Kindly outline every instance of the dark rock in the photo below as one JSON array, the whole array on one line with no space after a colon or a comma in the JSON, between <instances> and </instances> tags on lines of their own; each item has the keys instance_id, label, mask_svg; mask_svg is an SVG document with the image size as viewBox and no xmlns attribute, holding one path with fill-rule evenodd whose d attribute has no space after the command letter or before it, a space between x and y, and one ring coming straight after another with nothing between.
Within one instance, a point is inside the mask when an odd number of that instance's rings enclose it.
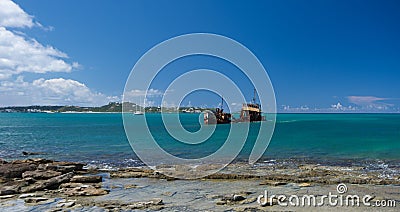
<instances>
[{"instance_id":1,"label":"dark rock","mask_svg":"<svg viewBox=\"0 0 400 212\"><path fill-rule=\"evenodd\" d=\"M19 193L21 189L21 188L28 185L28 183L22 180L12 180L14 181L10 181L3 184L1 188L0 186L0 195L5 195Z\"/></svg>"},{"instance_id":2,"label":"dark rock","mask_svg":"<svg viewBox=\"0 0 400 212\"><path fill-rule=\"evenodd\" d=\"M36 183L35 182L37 181L33 178L29 177L25 178L22 179L29 185L30 184Z\"/></svg>"},{"instance_id":3,"label":"dark rock","mask_svg":"<svg viewBox=\"0 0 400 212\"><path fill-rule=\"evenodd\" d=\"M74 166L73 165L69 166L62 166L50 164L42 164L38 166L39 171L40 170L50 170L60 172L64 174L66 173L75 171L77 168Z\"/></svg>"},{"instance_id":4,"label":"dark rock","mask_svg":"<svg viewBox=\"0 0 400 212\"><path fill-rule=\"evenodd\" d=\"M39 181L35 183L34 184L24 188L21 189L22 193L26 193L31 192L38 191L46 189L54 189L58 188L60 184L67 182L73 177L73 173L68 173L66 174L65 174L51 178L47 180L41 181Z\"/></svg>"},{"instance_id":5,"label":"dark rock","mask_svg":"<svg viewBox=\"0 0 400 212\"><path fill-rule=\"evenodd\" d=\"M41 152L30 152L24 151L21 153L25 156L32 155L44 155L47 153Z\"/></svg>"},{"instance_id":6,"label":"dark rock","mask_svg":"<svg viewBox=\"0 0 400 212\"><path fill-rule=\"evenodd\" d=\"M70 165L62 166L58 165L56 169L56 171L61 171L59 172L66 173L76 171L81 171L82 169L82 167L74 165Z\"/></svg>"},{"instance_id":7,"label":"dark rock","mask_svg":"<svg viewBox=\"0 0 400 212\"><path fill-rule=\"evenodd\" d=\"M85 164L73 162L51 162L53 163L43 164L39 165L38 169L43 170L51 170L61 172L64 174L69 172L78 171L82 171Z\"/></svg>"},{"instance_id":8,"label":"dark rock","mask_svg":"<svg viewBox=\"0 0 400 212\"><path fill-rule=\"evenodd\" d=\"M77 162L54 162L51 164L59 166L73 166L75 167L75 171L79 171L83 170L83 166L85 166L85 164Z\"/></svg>"},{"instance_id":9,"label":"dark rock","mask_svg":"<svg viewBox=\"0 0 400 212\"><path fill-rule=\"evenodd\" d=\"M9 195L18 193L18 189L15 187L11 186L8 186L0 188L0 193L1 197L3 195Z\"/></svg>"},{"instance_id":10,"label":"dark rock","mask_svg":"<svg viewBox=\"0 0 400 212\"><path fill-rule=\"evenodd\" d=\"M251 199L246 198L246 196L254 192L240 192L235 194L227 195L223 196L222 198L216 201L216 204L219 205L224 205L243 204L247 204L252 203L256 201L256 198L254 201L254 198L249 198Z\"/></svg>"},{"instance_id":11,"label":"dark rock","mask_svg":"<svg viewBox=\"0 0 400 212\"><path fill-rule=\"evenodd\" d=\"M24 163L8 163L6 164L1 164L0 167L0 176L4 177L5 178L22 178L22 173L29 171L35 170L37 166L36 164Z\"/></svg>"},{"instance_id":12,"label":"dark rock","mask_svg":"<svg viewBox=\"0 0 400 212\"><path fill-rule=\"evenodd\" d=\"M11 163L18 164L36 164L36 165L48 163L52 163L54 161L42 158L30 158L32 159L16 160Z\"/></svg>"},{"instance_id":13,"label":"dark rock","mask_svg":"<svg viewBox=\"0 0 400 212\"><path fill-rule=\"evenodd\" d=\"M80 183L97 183L102 182L102 177L100 176L73 176L71 180L70 180L71 182Z\"/></svg>"},{"instance_id":14,"label":"dark rock","mask_svg":"<svg viewBox=\"0 0 400 212\"><path fill-rule=\"evenodd\" d=\"M8 162L0 158L0 164L4 164L8 163Z\"/></svg>"},{"instance_id":15,"label":"dark rock","mask_svg":"<svg viewBox=\"0 0 400 212\"><path fill-rule=\"evenodd\" d=\"M234 196L233 194L232 200L235 201L241 201L246 199L246 198L240 195L235 194Z\"/></svg>"},{"instance_id":16,"label":"dark rock","mask_svg":"<svg viewBox=\"0 0 400 212\"><path fill-rule=\"evenodd\" d=\"M22 174L22 177L25 178L32 178L38 180L40 180L52 178L58 176L62 174L61 172L58 172L50 170L40 171L42 170L37 170L33 171L27 171Z\"/></svg>"},{"instance_id":17,"label":"dark rock","mask_svg":"<svg viewBox=\"0 0 400 212\"><path fill-rule=\"evenodd\" d=\"M228 202L226 203L240 201L247 199L243 196L238 194L234 194L232 195L227 195L221 198L223 199L220 200L224 201Z\"/></svg>"}]
</instances>

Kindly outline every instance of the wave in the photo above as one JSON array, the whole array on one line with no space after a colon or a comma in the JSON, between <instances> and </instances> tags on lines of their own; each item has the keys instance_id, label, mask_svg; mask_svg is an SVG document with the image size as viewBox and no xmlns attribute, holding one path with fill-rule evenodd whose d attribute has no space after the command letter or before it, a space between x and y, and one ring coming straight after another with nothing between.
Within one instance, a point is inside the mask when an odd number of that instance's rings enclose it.
<instances>
[{"instance_id":1,"label":"wave","mask_svg":"<svg viewBox=\"0 0 400 212\"><path fill-rule=\"evenodd\" d=\"M4 133L0 133L0 135L5 135L9 136L16 135L33 135L33 133L16 133L6 132L2 132Z\"/></svg>"},{"instance_id":2,"label":"wave","mask_svg":"<svg viewBox=\"0 0 400 212\"><path fill-rule=\"evenodd\" d=\"M90 169L93 168L101 170L106 170L108 171L113 170L117 170L121 168L139 167L144 166L143 162L137 159L129 158L118 161L115 160L113 161L100 160L96 160L86 161L87 165L83 167L86 169Z\"/></svg>"},{"instance_id":3,"label":"wave","mask_svg":"<svg viewBox=\"0 0 400 212\"><path fill-rule=\"evenodd\" d=\"M300 120L286 120L282 121L278 121L275 123L290 123L297 122Z\"/></svg>"}]
</instances>

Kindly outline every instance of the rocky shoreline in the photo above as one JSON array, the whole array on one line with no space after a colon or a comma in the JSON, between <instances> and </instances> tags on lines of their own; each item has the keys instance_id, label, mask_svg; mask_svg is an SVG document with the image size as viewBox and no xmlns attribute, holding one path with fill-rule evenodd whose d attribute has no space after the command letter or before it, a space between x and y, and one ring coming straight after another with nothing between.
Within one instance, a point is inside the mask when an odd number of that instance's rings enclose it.
<instances>
[{"instance_id":1,"label":"rocky shoreline","mask_svg":"<svg viewBox=\"0 0 400 212\"><path fill-rule=\"evenodd\" d=\"M8 161L0 160L0 208L6 209L35 207L50 211L81 210L92 208L98 208L102 210L120 210L124 211L137 210L201 210L205 209L214 211L235 210L265 210L269 208L280 211L280 207L271 202L261 205L257 203L257 197L266 187L270 190L300 193L313 191L317 194L324 192L327 188L334 190L336 184L343 183L350 185L361 192L372 193L376 199L392 198L399 203L400 173L393 173L389 176L377 171L366 171L365 167L357 166L350 167L330 166L323 166L316 164L302 164L296 167L278 166L253 166L243 163L231 164L219 172L197 180L181 180L161 174L176 171L183 175L191 168L181 166L157 167L157 171L145 167L125 168L117 170L101 170L93 168L85 168L86 164L75 162L62 162L44 159L27 159L23 160ZM180 197L194 199L188 202L181 202ZM390 193L384 193L388 191L395 191Z\"/></svg>"}]
</instances>

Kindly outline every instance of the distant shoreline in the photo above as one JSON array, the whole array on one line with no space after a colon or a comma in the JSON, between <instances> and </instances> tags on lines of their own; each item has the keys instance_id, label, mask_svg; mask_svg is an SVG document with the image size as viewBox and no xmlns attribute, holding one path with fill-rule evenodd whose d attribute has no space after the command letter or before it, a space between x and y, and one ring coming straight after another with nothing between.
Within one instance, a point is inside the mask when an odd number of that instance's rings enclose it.
<instances>
[{"instance_id":1,"label":"distant shoreline","mask_svg":"<svg viewBox=\"0 0 400 212\"><path fill-rule=\"evenodd\" d=\"M152 106L144 107L137 104L128 102L124 103L116 102L110 102L109 104L101 106L78 106L68 105L64 106L58 105L47 105L16 106L0 107L0 113L14 113L18 112L23 113L122 113L123 111L127 111L131 112L140 111L148 113L159 113L162 111L166 113L175 113L179 112L188 113L200 113L206 110L213 110L216 108L190 107L160 107ZM341 110L317 109L315 110L307 110L283 111L279 110L275 114L400 114L400 111L367 111ZM240 113L240 110L235 112L230 112L233 114ZM265 113L268 114L272 114L274 113ZM124 110L122 107L124 104Z\"/></svg>"}]
</instances>

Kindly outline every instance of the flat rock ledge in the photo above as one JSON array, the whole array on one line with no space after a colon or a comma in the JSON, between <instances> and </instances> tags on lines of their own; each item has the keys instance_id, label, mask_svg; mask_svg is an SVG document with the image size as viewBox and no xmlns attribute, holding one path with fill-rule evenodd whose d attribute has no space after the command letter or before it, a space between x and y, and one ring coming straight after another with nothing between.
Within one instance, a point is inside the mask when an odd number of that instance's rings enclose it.
<instances>
[{"instance_id":1,"label":"flat rock ledge","mask_svg":"<svg viewBox=\"0 0 400 212\"><path fill-rule=\"evenodd\" d=\"M280 186L290 183L297 183L303 187L308 187L314 184L336 184L340 183L359 184L384 185L400 185L400 173L389 176L384 176L378 172L369 172L363 167L350 167L328 166L310 165L306 164L295 167L256 167L246 164L230 164L220 172L209 175L202 179L219 180L237 180L256 179L263 180L259 185ZM172 180L179 180L177 179L163 174L163 169L159 169L156 171L146 168L127 168L114 171L110 171L110 178L154 178ZM180 172L181 167L179 167L177 172L180 176L184 176L185 172ZM175 167L168 167L168 171L164 173L168 173Z\"/></svg>"},{"instance_id":2,"label":"flat rock ledge","mask_svg":"<svg viewBox=\"0 0 400 212\"><path fill-rule=\"evenodd\" d=\"M159 198L155 198L157 199L153 199L146 201L128 202L130 203L113 200L105 201L87 201L85 202L85 206L95 206L103 208L107 210L107 209L112 210L116 209L120 209L123 211L140 210L144 210L155 211L163 209L165 207L164 204L163 200Z\"/></svg>"},{"instance_id":3,"label":"flat rock ledge","mask_svg":"<svg viewBox=\"0 0 400 212\"><path fill-rule=\"evenodd\" d=\"M146 178L165 179L169 181L180 180L166 175L174 169L181 176L185 176L186 172L190 172L191 168L183 166L170 166L158 167L157 171L144 167L128 168L107 171L92 169L84 169L85 164L74 162L62 162L44 159L37 159L17 160L9 162L0 159L0 203L14 199L21 199L29 206L45 204L55 204L51 211L62 211L85 207L99 207L109 210L120 209L129 211L134 210L160 210L166 207L162 199L153 199L138 202L106 201L98 201L91 197L106 195L111 191L104 189L102 176L96 174L108 172L111 178ZM260 186L280 187L294 182L298 187L312 187L318 184L324 184L329 185L341 183L380 185L400 185L400 174L393 174L389 177L377 172L369 171L362 167L355 167L324 166L312 164L303 164L296 167L284 167L254 166L246 164L237 163L226 166L222 171L207 176L200 179L209 181L222 180L257 180ZM243 211L249 210L253 211L266 210L262 207L274 205L273 202L253 208L249 208L248 204L258 201L251 192L242 192L223 195L207 196L216 205L227 207L234 206L242 206ZM138 189L137 185L124 185L124 189ZM172 197L176 193L165 194L165 198Z\"/></svg>"},{"instance_id":4,"label":"flat rock ledge","mask_svg":"<svg viewBox=\"0 0 400 212\"><path fill-rule=\"evenodd\" d=\"M9 162L1 160L0 167L0 196L12 198L10 195L17 195L21 194L19 198L28 198L25 203L36 203L35 201L40 202L42 197L37 197L32 193L45 191L62 196L95 196L108 194L109 190L102 189L101 182L102 184L102 176L90 175L89 171L83 169L85 164L74 162L62 162L43 159L28 159L26 160L17 160Z\"/></svg>"}]
</instances>

